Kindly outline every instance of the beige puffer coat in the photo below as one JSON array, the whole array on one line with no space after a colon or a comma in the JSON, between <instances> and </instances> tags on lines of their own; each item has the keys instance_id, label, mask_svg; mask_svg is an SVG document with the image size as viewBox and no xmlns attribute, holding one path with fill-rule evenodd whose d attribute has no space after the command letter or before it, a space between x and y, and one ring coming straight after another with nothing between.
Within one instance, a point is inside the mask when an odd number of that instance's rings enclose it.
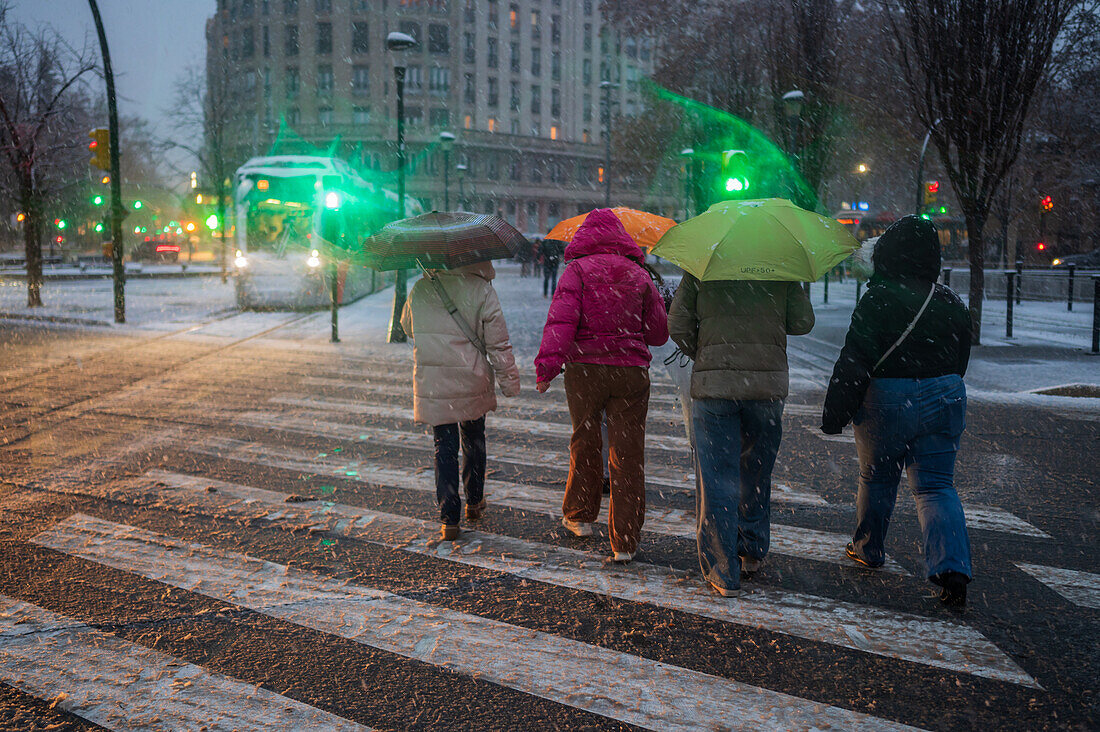
<instances>
[{"instance_id":1,"label":"beige puffer coat","mask_svg":"<svg viewBox=\"0 0 1100 732\"><path fill-rule=\"evenodd\" d=\"M467 338L444 306L431 282L422 278L412 287L402 314L401 324L414 343L414 420L434 426L477 419L496 408L494 376L500 381L501 391L505 396L516 396L520 390L520 381L499 299L490 282L496 274L490 262L484 262L452 270L433 271L464 318L486 346L487 356L483 356Z\"/></svg>"}]
</instances>

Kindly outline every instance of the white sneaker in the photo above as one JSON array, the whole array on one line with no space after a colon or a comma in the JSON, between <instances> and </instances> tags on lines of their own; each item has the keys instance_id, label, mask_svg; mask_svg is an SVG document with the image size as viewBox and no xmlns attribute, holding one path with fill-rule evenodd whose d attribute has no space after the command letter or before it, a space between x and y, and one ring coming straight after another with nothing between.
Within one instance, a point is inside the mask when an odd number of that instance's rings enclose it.
<instances>
[{"instance_id":1,"label":"white sneaker","mask_svg":"<svg viewBox=\"0 0 1100 732\"><path fill-rule=\"evenodd\" d=\"M563 516L561 524L574 535L578 537L589 537L593 536L595 532L593 523L573 521Z\"/></svg>"},{"instance_id":2,"label":"white sneaker","mask_svg":"<svg viewBox=\"0 0 1100 732\"><path fill-rule=\"evenodd\" d=\"M615 551L611 561L616 563L620 563L624 564L632 561L636 553L628 552L621 552Z\"/></svg>"}]
</instances>

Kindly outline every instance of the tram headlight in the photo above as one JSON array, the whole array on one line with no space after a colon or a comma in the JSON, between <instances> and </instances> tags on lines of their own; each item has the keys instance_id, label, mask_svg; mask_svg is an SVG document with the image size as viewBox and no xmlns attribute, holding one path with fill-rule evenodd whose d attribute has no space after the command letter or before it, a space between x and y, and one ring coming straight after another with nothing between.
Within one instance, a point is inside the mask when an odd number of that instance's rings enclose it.
<instances>
[{"instance_id":1,"label":"tram headlight","mask_svg":"<svg viewBox=\"0 0 1100 732\"><path fill-rule=\"evenodd\" d=\"M248 266L248 261L243 252L240 249L236 250L234 264L238 269L242 269Z\"/></svg>"},{"instance_id":2,"label":"tram headlight","mask_svg":"<svg viewBox=\"0 0 1100 732\"><path fill-rule=\"evenodd\" d=\"M307 266L313 269L320 267L321 265L320 252L316 249L312 249L310 256L306 259Z\"/></svg>"}]
</instances>

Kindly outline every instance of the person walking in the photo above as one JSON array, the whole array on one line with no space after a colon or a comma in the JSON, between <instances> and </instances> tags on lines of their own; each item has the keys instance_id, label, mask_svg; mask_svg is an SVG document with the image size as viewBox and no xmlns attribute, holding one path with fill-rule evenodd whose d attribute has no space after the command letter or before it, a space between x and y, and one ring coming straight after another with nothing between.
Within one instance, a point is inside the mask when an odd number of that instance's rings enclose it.
<instances>
[{"instance_id":1,"label":"person walking","mask_svg":"<svg viewBox=\"0 0 1100 732\"><path fill-rule=\"evenodd\" d=\"M497 407L493 381L499 380L502 394L511 398L520 392L520 380L502 310L492 282L496 272L490 262L482 262L451 270L429 270L411 289L400 320L414 347L414 421L431 425L434 433L436 496L442 523L442 539L450 541L459 536L460 511L458 454L460 442L464 458L461 475L466 499L466 519L477 521L485 510L484 487L486 459L485 415ZM456 309L456 317L450 314L447 301Z\"/></svg>"},{"instance_id":2,"label":"person walking","mask_svg":"<svg viewBox=\"0 0 1100 732\"><path fill-rule=\"evenodd\" d=\"M601 501L601 413L606 413L610 467L610 501L609 530L614 562L630 562L635 556L645 512L644 459L645 424L648 410L650 347L663 345L668 337L666 313L659 293L642 266L644 254L609 209L595 209L586 218L563 253L567 265L554 292L535 365L538 392L545 392L564 367L564 383L573 430L570 446L570 466L563 503L563 526L577 537L592 536Z\"/></svg>"},{"instance_id":3,"label":"person walking","mask_svg":"<svg viewBox=\"0 0 1100 732\"><path fill-rule=\"evenodd\" d=\"M671 337L685 356L694 361L691 375L692 427L696 459L697 550L702 573L714 590L726 598L739 595L741 577L758 571L769 549L771 476L782 437L781 419L789 382L786 351L787 335L807 334L814 326L814 314L806 291L796 282L719 280L702 282L686 272L671 304L669 319Z\"/></svg>"},{"instance_id":4,"label":"person walking","mask_svg":"<svg viewBox=\"0 0 1100 732\"><path fill-rule=\"evenodd\" d=\"M971 324L968 309L950 288L936 283L941 267L941 246L933 223L911 214L894 223L877 241L872 256L874 272L854 312L844 346L835 365L824 402L821 429L825 434L836 434L853 421L860 467L856 501L856 528L845 554L865 567L880 568L885 562L884 544L903 468L915 498L927 578L941 588L941 602L959 608L966 603L966 587L972 577L971 552L962 505L953 484L955 461L965 423L966 393L963 380L970 356Z\"/></svg>"},{"instance_id":5,"label":"person walking","mask_svg":"<svg viewBox=\"0 0 1100 732\"><path fill-rule=\"evenodd\" d=\"M561 259L558 248L559 244L555 242L548 243L547 240L541 240L539 244L539 252L542 263L543 273L543 293L544 299L553 293L557 286L558 276L558 271Z\"/></svg>"}]
</instances>

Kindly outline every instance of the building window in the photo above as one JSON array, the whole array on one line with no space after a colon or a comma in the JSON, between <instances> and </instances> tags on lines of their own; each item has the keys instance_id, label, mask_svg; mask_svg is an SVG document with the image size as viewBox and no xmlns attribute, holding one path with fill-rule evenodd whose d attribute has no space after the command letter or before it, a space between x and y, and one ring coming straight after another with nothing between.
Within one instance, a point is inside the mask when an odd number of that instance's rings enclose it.
<instances>
[{"instance_id":1,"label":"building window","mask_svg":"<svg viewBox=\"0 0 1100 732\"><path fill-rule=\"evenodd\" d=\"M497 30L498 26L499 8L499 3L495 0L490 0L487 21L489 30Z\"/></svg>"},{"instance_id":2,"label":"building window","mask_svg":"<svg viewBox=\"0 0 1100 732\"><path fill-rule=\"evenodd\" d=\"M476 14L475 0L465 0L464 9L464 22L468 24L474 23Z\"/></svg>"},{"instance_id":3,"label":"building window","mask_svg":"<svg viewBox=\"0 0 1100 732\"><path fill-rule=\"evenodd\" d=\"M532 31L531 36L532 40L536 42L540 40L540 12L537 10L532 10L530 18Z\"/></svg>"},{"instance_id":4,"label":"building window","mask_svg":"<svg viewBox=\"0 0 1100 732\"><path fill-rule=\"evenodd\" d=\"M518 73L520 70L520 49L518 43L512 42L510 45L510 68L513 73Z\"/></svg>"},{"instance_id":5,"label":"building window","mask_svg":"<svg viewBox=\"0 0 1100 732\"><path fill-rule=\"evenodd\" d=\"M523 181L523 168L521 160L518 158L512 158L509 168L509 178L513 181ZM510 207L511 209L514 205L513 203Z\"/></svg>"},{"instance_id":6,"label":"building window","mask_svg":"<svg viewBox=\"0 0 1100 732\"><path fill-rule=\"evenodd\" d=\"M551 125L550 130L550 140L557 140L558 130L557 125Z\"/></svg>"},{"instance_id":7,"label":"building window","mask_svg":"<svg viewBox=\"0 0 1100 732\"><path fill-rule=\"evenodd\" d=\"M584 0L583 5L583 11L585 15L591 15L593 11L593 0Z\"/></svg>"},{"instance_id":8,"label":"building window","mask_svg":"<svg viewBox=\"0 0 1100 732\"><path fill-rule=\"evenodd\" d=\"M585 122L591 122L593 113L592 96L586 93L583 97L582 108L583 118Z\"/></svg>"},{"instance_id":9,"label":"building window","mask_svg":"<svg viewBox=\"0 0 1100 732\"><path fill-rule=\"evenodd\" d=\"M555 87L551 89L551 116L557 118L561 118L561 93L559 88Z\"/></svg>"},{"instance_id":10,"label":"building window","mask_svg":"<svg viewBox=\"0 0 1100 732\"><path fill-rule=\"evenodd\" d=\"M332 13L332 0L315 0L315 11L318 13Z\"/></svg>"},{"instance_id":11,"label":"building window","mask_svg":"<svg viewBox=\"0 0 1100 732\"><path fill-rule=\"evenodd\" d=\"M582 81L583 85L588 86L592 83L592 60L586 57L582 62Z\"/></svg>"},{"instance_id":12,"label":"building window","mask_svg":"<svg viewBox=\"0 0 1100 732\"><path fill-rule=\"evenodd\" d=\"M592 23L585 23L583 27L583 50L586 52L592 52Z\"/></svg>"},{"instance_id":13,"label":"building window","mask_svg":"<svg viewBox=\"0 0 1100 732\"><path fill-rule=\"evenodd\" d=\"M539 224L538 207L538 201L528 201L526 206L527 212L527 229L536 229L540 228ZM537 165L534 169L537 170Z\"/></svg>"},{"instance_id":14,"label":"building window","mask_svg":"<svg viewBox=\"0 0 1100 732\"><path fill-rule=\"evenodd\" d=\"M369 52L369 23L365 22L354 22L352 25L352 52L358 54L364 54Z\"/></svg>"},{"instance_id":15,"label":"building window","mask_svg":"<svg viewBox=\"0 0 1100 732\"><path fill-rule=\"evenodd\" d=\"M437 108L430 109L430 125L432 128L441 129L445 128L449 126L449 112L447 109Z\"/></svg>"},{"instance_id":16,"label":"building window","mask_svg":"<svg viewBox=\"0 0 1100 732\"><path fill-rule=\"evenodd\" d=\"M270 56L270 35L268 26L263 26L262 31L262 44L263 56L266 58Z\"/></svg>"},{"instance_id":17,"label":"building window","mask_svg":"<svg viewBox=\"0 0 1100 732\"><path fill-rule=\"evenodd\" d=\"M352 120L355 125L368 125L370 121L370 111L368 107L360 107L358 106L353 108Z\"/></svg>"},{"instance_id":18,"label":"building window","mask_svg":"<svg viewBox=\"0 0 1100 732\"><path fill-rule=\"evenodd\" d=\"M285 29L285 42L284 55L289 56L294 56L298 55L299 49L299 34L297 25L288 25Z\"/></svg>"},{"instance_id":19,"label":"building window","mask_svg":"<svg viewBox=\"0 0 1100 732\"><path fill-rule=\"evenodd\" d=\"M513 118L510 122L510 133L513 135L520 135L520 120Z\"/></svg>"},{"instance_id":20,"label":"building window","mask_svg":"<svg viewBox=\"0 0 1100 732\"><path fill-rule=\"evenodd\" d=\"M488 107L496 108L499 104L499 83L497 77L488 77Z\"/></svg>"},{"instance_id":21,"label":"building window","mask_svg":"<svg viewBox=\"0 0 1100 732\"><path fill-rule=\"evenodd\" d=\"M491 37L487 39L487 64L488 68L495 69L498 67L498 39Z\"/></svg>"},{"instance_id":22,"label":"building window","mask_svg":"<svg viewBox=\"0 0 1100 732\"><path fill-rule=\"evenodd\" d=\"M318 66L317 77L317 92L319 96L331 96L334 84L334 80L333 67L328 64Z\"/></svg>"},{"instance_id":23,"label":"building window","mask_svg":"<svg viewBox=\"0 0 1100 732\"><path fill-rule=\"evenodd\" d=\"M476 98L475 76L471 73L466 73L464 76L464 87L463 96L465 104L475 104Z\"/></svg>"},{"instance_id":24,"label":"building window","mask_svg":"<svg viewBox=\"0 0 1100 732\"><path fill-rule=\"evenodd\" d=\"M361 96L367 96L370 90L369 75L369 67L365 65L356 65L352 67L352 79L351 84L354 95Z\"/></svg>"},{"instance_id":25,"label":"building window","mask_svg":"<svg viewBox=\"0 0 1100 732\"><path fill-rule=\"evenodd\" d=\"M298 67L286 67L285 80L286 99L295 99L298 95L300 87L300 79Z\"/></svg>"},{"instance_id":26,"label":"building window","mask_svg":"<svg viewBox=\"0 0 1100 732\"><path fill-rule=\"evenodd\" d=\"M561 44L561 17L558 15L552 15L551 32L551 42L554 44Z\"/></svg>"},{"instance_id":27,"label":"building window","mask_svg":"<svg viewBox=\"0 0 1100 732\"><path fill-rule=\"evenodd\" d=\"M531 113L536 115L541 113L541 89L539 85L531 85L531 94L530 109Z\"/></svg>"},{"instance_id":28,"label":"building window","mask_svg":"<svg viewBox=\"0 0 1100 732\"><path fill-rule=\"evenodd\" d=\"M405 113L407 123L411 126L422 126L424 122L422 107L417 106L411 106L406 108Z\"/></svg>"},{"instance_id":29,"label":"building window","mask_svg":"<svg viewBox=\"0 0 1100 732\"><path fill-rule=\"evenodd\" d=\"M333 111L331 107L320 107L318 110L318 121L323 126L328 126L332 124Z\"/></svg>"},{"instance_id":30,"label":"building window","mask_svg":"<svg viewBox=\"0 0 1100 732\"><path fill-rule=\"evenodd\" d=\"M404 21L398 24L400 32L410 35L419 45L421 42L421 27L419 23L407 21Z\"/></svg>"},{"instance_id":31,"label":"building window","mask_svg":"<svg viewBox=\"0 0 1100 732\"><path fill-rule=\"evenodd\" d=\"M422 91L422 71L420 65L408 65L406 72L406 91L413 93L418 93Z\"/></svg>"},{"instance_id":32,"label":"building window","mask_svg":"<svg viewBox=\"0 0 1100 732\"><path fill-rule=\"evenodd\" d=\"M333 42L332 39L332 23L318 23L316 29L317 33L316 42L317 55L327 55L332 53Z\"/></svg>"},{"instance_id":33,"label":"building window","mask_svg":"<svg viewBox=\"0 0 1100 732\"><path fill-rule=\"evenodd\" d=\"M283 0L284 15L290 16L293 15L297 15L298 11L298 0Z\"/></svg>"},{"instance_id":34,"label":"building window","mask_svg":"<svg viewBox=\"0 0 1100 732\"><path fill-rule=\"evenodd\" d=\"M512 81L510 87L510 110L518 112L521 104L519 86L518 82Z\"/></svg>"},{"instance_id":35,"label":"building window","mask_svg":"<svg viewBox=\"0 0 1100 732\"><path fill-rule=\"evenodd\" d=\"M300 110L296 107L287 108L286 117L287 123L293 126L300 124Z\"/></svg>"},{"instance_id":36,"label":"building window","mask_svg":"<svg viewBox=\"0 0 1100 732\"><path fill-rule=\"evenodd\" d=\"M518 21L519 9L518 5L514 3L510 5L509 18L510 27L514 30L518 30Z\"/></svg>"},{"instance_id":37,"label":"building window","mask_svg":"<svg viewBox=\"0 0 1100 732\"><path fill-rule=\"evenodd\" d=\"M590 130L584 129L582 133L582 143L586 143L590 142Z\"/></svg>"},{"instance_id":38,"label":"building window","mask_svg":"<svg viewBox=\"0 0 1100 732\"><path fill-rule=\"evenodd\" d=\"M430 53L437 54L449 54L450 50L449 37L449 30L447 25L433 23L428 26L428 49Z\"/></svg>"},{"instance_id":39,"label":"building window","mask_svg":"<svg viewBox=\"0 0 1100 732\"><path fill-rule=\"evenodd\" d=\"M532 49L531 62L531 74L536 77L541 75L541 52L540 48L536 47Z\"/></svg>"},{"instance_id":40,"label":"building window","mask_svg":"<svg viewBox=\"0 0 1100 732\"><path fill-rule=\"evenodd\" d=\"M637 59L637 47L636 40L632 37L628 37L625 42L625 52L627 57L633 59Z\"/></svg>"},{"instance_id":41,"label":"building window","mask_svg":"<svg viewBox=\"0 0 1100 732\"><path fill-rule=\"evenodd\" d=\"M261 13L265 16L269 14L270 10L270 0L261 0Z\"/></svg>"},{"instance_id":42,"label":"building window","mask_svg":"<svg viewBox=\"0 0 1100 732\"><path fill-rule=\"evenodd\" d=\"M490 154L486 161L486 178L494 181L499 180L499 162L497 156Z\"/></svg>"},{"instance_id":43,"label":"building window","mask_svg":"<svg viewBox=\"0 0 1100 732\"><path fill-rule=\"evenodd\" d=\"M472 115L465 115L464 120L464 128L468 130L472 127Z\"/></svg>"},{"instance_id":44,"label":"building window","mask_svg":"<svg viewBox=\"0 0 1100 732\"><path fill-rule=\"evenodd\" d=\"M470 64L475 63L476 59L476 34L471 32L466 32L464 35L464 47L463 56L464 62Z\"/></svg>"},{"instance_id":45,"label":"building window","mask_svg":"<svg viewBox=\"0 0 1100 732\"><path fill-rule=\"evenodd\" d=\"M429 70L429 92L436 95L444 95L449 91L450 85L449 81L450 77L450 69L441 67L431 67Z\"/></svg>"},{"instance_id":46,"label":"building window","mask_svg":"<svg viewBox=\"0 0 1100 732\"><path fill-rule=\"evenodd\" d=\"M553 81L561 81L561 55L559 51L553 51L551 57L551 77Z\"/></svg>"},{"instance_id":47,"label":"building window","mask_svg":"<svg viewBox=\"0 0 1100 732\"><path fill-rule=\"evenodd\" d=\"M491 133L495 133L496 123L496 118L490 117L487 123L487 130Z\"/></svg>"},{"instance_id":48,"label":"building window","mask_svg":"<svg viewBox=\"0 0 1100 732\"><path fill-rule=\"evenodd\" d=\"M252 27L247 27L242 31L241 44L241 58L248 59L253 57L255 49L254 36L254 31Z\"/></svg>"}]
</instances>

